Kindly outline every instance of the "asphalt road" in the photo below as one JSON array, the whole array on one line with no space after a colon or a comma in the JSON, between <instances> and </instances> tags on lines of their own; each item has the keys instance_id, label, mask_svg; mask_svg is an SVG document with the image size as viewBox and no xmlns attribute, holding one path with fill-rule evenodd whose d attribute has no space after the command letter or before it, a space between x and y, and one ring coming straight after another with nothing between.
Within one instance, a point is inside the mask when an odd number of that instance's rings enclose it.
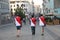
<instances>
[{"instance_id":1,"label":"asphalt road","mask_svg":"<svg viewBox=\"0 0 60 40\"><path fill-rule=\"evenodd\" d=\"M0 40L60 40L60 25L54 25L45 27L45 29L44 36L41 36L42 31L41 33L41 26L40 28L37 24L36 27L36 32L35 36L32 36L31 32L31 28L29 24L28 23L25 25L23 24L21 31L20 37L18 37L20 38L16 37L16 28L14 24L13 23L5 25L4 26L0 26Z\"/></svg>"}]
</instances>

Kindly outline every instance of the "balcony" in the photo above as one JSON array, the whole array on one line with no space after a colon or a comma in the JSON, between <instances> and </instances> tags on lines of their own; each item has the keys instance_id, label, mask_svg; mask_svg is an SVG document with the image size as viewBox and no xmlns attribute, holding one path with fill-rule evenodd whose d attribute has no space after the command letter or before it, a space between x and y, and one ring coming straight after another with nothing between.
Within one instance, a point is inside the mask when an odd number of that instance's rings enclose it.
<instances>
[{"instance_id":1,"label":"balcony","mask_svg":"<svg viewBox=\"0 0 60 40\"><path fill-rule=\"evenodd\" d=\"M11 4L14 4L16 2L14 1L10 1Z\"/></svg>"}]
</instances>

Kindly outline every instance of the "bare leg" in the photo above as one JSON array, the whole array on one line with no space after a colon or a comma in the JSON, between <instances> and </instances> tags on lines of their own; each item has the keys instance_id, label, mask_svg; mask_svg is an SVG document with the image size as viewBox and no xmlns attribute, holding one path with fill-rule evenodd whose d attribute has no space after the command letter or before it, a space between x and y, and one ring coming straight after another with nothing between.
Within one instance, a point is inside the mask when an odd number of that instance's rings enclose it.
<instances>
[{"instance_id":1,"label":"bare leg","mask_svg":"<svg viewBox=\"0 0 60 40\"><path fill-rule=\"evenodd\" d=\"M20 31L22 30L17 30L17 37L19 37Z\"/></svg>"},{"instance_id":2,"label":"bare leg","mask_svg":"<svg viewBox=\"0 0 60 40\"><path fill-rule=\"evenodd\" d=\"M44 33L44 27L42 27L42 34L41 34L43 37Z\"/></svg>"}]
</instances>

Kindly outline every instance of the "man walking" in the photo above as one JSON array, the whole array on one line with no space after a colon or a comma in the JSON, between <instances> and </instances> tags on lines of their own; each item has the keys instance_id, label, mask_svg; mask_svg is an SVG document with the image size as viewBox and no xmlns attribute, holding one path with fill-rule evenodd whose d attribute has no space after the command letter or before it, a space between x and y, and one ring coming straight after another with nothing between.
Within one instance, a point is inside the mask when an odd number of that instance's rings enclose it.
<instances>
[{"instance_id":1,"label":"man walking","mask_svg":"<svg viewBox=\"0 0 60 40\"><path fill-rule=\"evenodd\" d=\"M18 15L16 15L15 20L15 22L17 30L17 37L19 37L19 34L21 30L22 25L22 21L20 16Z\"/></svg>"},{"instance_id":2,"label":"man walking","mask_svg":"<svg viewBox=\"0 0 60 40\"><path fill-rule=\"evenodd\" d=\"M46 25L45 19L43 15L41 14L40 13L39 20L39 24L42 28L42 34L41 34L43 37L44 33L44 28Z\"/></svg>"},{"instance_id":3,"label":"man walking","mask_svg":"<svg viewBox=\"0 0 60 40\"><path fill-rule=\"evenodd\" d=\"M35 29L36 23L36 19L33 14L31 20L30 18L31 25L32 35L35 35Z\"/></svg>"},{"instance_id":4,"label":"man walking","mask_svg":"<svg viewBox=\"0 0 60 40\"><path fill-rule=\"evenodd\" d=\"M26 26L26 18L23 18L23 22Z\"/></svg>"}]
</instances>

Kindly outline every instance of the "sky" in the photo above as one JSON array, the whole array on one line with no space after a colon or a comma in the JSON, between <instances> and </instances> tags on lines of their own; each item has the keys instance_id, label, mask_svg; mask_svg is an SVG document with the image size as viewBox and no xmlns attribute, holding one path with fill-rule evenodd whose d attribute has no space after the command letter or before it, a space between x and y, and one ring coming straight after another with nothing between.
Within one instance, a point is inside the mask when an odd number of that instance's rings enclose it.
<instances>
[{"instance_id":1,"label":"sky","mask_svg":"<svg viewBox=\"0 0 60 40\"><path fill-rule=\"evenodd\" d=\"M41 9L42 7L42 5L43 1L41 0L33 0L35 5L40 5Z\"/></svg>"}]
</instances>

